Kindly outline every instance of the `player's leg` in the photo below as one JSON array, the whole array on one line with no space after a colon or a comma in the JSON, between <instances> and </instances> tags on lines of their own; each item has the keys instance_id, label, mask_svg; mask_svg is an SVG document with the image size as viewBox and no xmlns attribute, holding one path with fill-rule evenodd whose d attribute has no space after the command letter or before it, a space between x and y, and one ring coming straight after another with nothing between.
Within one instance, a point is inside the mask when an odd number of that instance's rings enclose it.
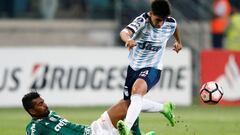
<instances>
[{"instance_id":1,"label":"player's leg","mask_svg":"<svg viewBox=\"0 0 240 135\"><path fill-rule=\"evenodd\" d=\"M132 88L135 81L138 77L139 76L139 72L138 71L134 71L130 66L128 66L126 79L125 82L123 94L124 100L128 101L130 105L131 89ZM133 135L141 135L139 125L139 121L137 121L133 124L135 125L131 128Z\"/></svg>"},{"instance_id":2,"label":"player's leg","mask_svg":"<svg viewBox=\"0 0 240 135\"><path fill-rule=\"evenodd\" d=\"M129 106L129 101L127 100L120 100L118 103L110 107L107 111L113 125L116 127L116 123L120 120L123 120L125 118L128 106ZM163 104L152 101L147 99L143 99L143 111L148 112L164 112L165 108ZM141 132L139 126L139 120L137 119L134 124L132 128L133 128L133 135L141 135ZM153 132L148 132L151 133L155 133Z\"/></svg>"},{"instance_id":3,"label":"player's leg","mask_svg":"<svg viewBox=\"0 0 240 135\"><path fill-rule=\"evenodd\" d=\"M117 124L117 123L119 120L123 120L125 118L128 107L130 103L128 102L130 101L125 100L121 100L116 104L112 105L107 111L112 123L115 128Z\"/></svg>"},{"instance_id":4,"label":"player's leg","mask_svg":"<svg viewBox=\"0 0 240 135\"><path fill-rule=\"evenodd\" d=\"M145 98L143 98L143 104L141 112L142 110L142 112L153 113L160 113L164 115L168 120L173 127L175 123L174 115L173 112L174 106L171 102L167 102L163 104L163 103L156 102ZM133 135L144 135L140 130L139 123L140 123L139 120L139 116L136 121L134 123L131 129ZM153 131L151 131L145 134L145 135L155 135L155 132Z\"/></svg>"},{"instance_id":5,"label":"player's leg","mask_svg":"<svg viewBox=\"0 0 240 135\"><path fill-rule=\"evenodd\" d=\"M137 79L134 84L132 88L131 102L127 112L126 117L123 124L125 123L124 128L126 133L123 134L129 134L129 132L135 121L139 115L141 111L142 107L143 94L144 95L145 95L147 91L147 83L142 79ZM121 126L121 121L120 124L119 126Z\"/></svg>"},{"instance_id":6,"label":"player's leg","mask_svg":"<svg viewBox=\"0 0 240 135\"><path fill-rule=\"evenodd\" d=\"M147 112L152 113L159 112L163 111L164 107L165 106L161 103L150 100L146 98L143 98L143 101L142 112Z\"/></svg>"},{"instance_id":7,"label":"player's leg","mask_svg":"<svg viewBox=\"0 0 240 135\"><path fill-rule=\"evenodd\" d=\"M175 125L175 120L173 112L174 108L174 104L170 102L167 102L163 104L158 102L157 102L144 98L143 101L142 111L145 112L152 112L150 113L158 112L162 113L169 121L172 127L173 126Z\"/></svg>"},{"instance_id":8,"label":"player's leg","mask_svg":"<svg viewBox=\"0 0 240 135\"><path fill-rule=\"evenodd\" d=\"M147 83L142 79L137 79L134 84L132 88L131 102L129 108L128 108L125 120L123 121L120 120L117 124L118 132L119 130L120 135L126 135L130 134L130 129L131 129L133 125L140 113L142 108L142 103L143 95L145 95L147 91Z\"/></svg>"},{"instance_id":9,"label":"player's leg","mask_svg":"<svg viewBox=\"0 0 240 135\"><path fill-rule=\"evenodd\" d=\"M130 101L125 100L121 100L116 104L111 106L107 111L108 114L113 126L116 127L116 125L119 120L123 120L124 119L126 115L127 109L130 103L128 102ZM142 135L139 125L139 119L138 117L134 124L131 130L132 130L132 134L135 135ZM154 135L155 132L153 131L147 133L150 135Z\"/></svg>"},{"instance_id":10,"label":"player's leg","mask_svg":"<svg viewBox=\"0 0 240 135\"><path fill-rule=\"evenodd\" d=\"M136 120L140 113L142 108L143 102L143 97L147 92L150 89L157 83L160 77L160 75L161 71L153 68L144 68L139 71L138 78L134 83L131 90L131 103L128 109L126 117L124 121L119 121L118 126L119 133L125 135L125 134L129 134L129 130L132 126L135 120Z\"/></svg>"}]
</instances>

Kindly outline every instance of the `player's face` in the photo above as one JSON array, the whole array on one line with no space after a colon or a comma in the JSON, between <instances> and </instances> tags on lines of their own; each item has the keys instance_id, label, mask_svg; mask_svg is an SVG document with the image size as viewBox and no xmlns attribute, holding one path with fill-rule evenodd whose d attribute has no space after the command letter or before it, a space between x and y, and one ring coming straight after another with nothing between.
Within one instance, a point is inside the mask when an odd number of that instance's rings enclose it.
<instances>
[{"instance_id":1,"label":"player's face","mask_svg":"<svg viewBox=\"0 0 240 135\"><path fill-rule=\"evenodd\" d=\"M157 16L153 14L155 13L151 12L150 11L151 21L152 26L156 28L160 28L164 23L164 19L158 16Z\"/></svg>"},{"instance_id":2,"label":"player's face","mask_svg":"<svg viewBox=\"0 0 240 135\"><path fill-rule=\"evenodd\" d=\"M30 109L30 111L33 117L37 117L39 118L43 117L47 117L49 113L49 110L47 105L41 97L39 97L37 98L32 100L32 103L34 107L32 108L34 109Z\"/></svg>"}]
</instances>

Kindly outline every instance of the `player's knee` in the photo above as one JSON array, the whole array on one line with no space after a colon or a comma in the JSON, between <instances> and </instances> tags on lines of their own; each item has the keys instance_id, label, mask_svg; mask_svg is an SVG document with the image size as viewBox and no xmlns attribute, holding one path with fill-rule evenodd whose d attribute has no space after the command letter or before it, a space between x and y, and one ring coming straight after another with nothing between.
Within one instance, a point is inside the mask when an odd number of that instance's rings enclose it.
<instances>
[{"instance_id":1,"label":"player's knee","mask_svg":"<svg viewBox=\"0 0 240 135\"><path fill-rule=\"evenodd\" d=\"M128 108L128 107L130 104L130 100L126 100L122 99L121 101L120 99L121 106L124 108Z\"/></svg>"},{"instance_id":2,"label":"player's knee","mask_svg":"<svg viewBox=\"0 0 240 135\"><path fill-rule=\"evenodd\" d=\"M136 94L145 95L146 91L148 90L146 89L141 87L133 86L132 89L132 95Z\"/></svg>"},{"instance_id":3,"label":"player's knee","mask_svg":"<svg viewBox=\"0 0 240 135\"><path fill-rule=\"evenodd\" d=\"M132 88L132 94L139 94L144 95L147 91L147 86L148 88L146 81L142 79L137 79L134 84Z\"/></svg>"}]
</instances>

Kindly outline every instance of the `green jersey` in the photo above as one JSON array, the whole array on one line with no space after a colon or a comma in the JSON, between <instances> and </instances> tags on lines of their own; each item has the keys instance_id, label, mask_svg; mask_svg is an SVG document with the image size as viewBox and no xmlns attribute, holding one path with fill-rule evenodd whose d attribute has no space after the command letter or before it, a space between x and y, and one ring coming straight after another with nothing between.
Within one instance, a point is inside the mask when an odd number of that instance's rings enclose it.
<instances>
[{"instance_id":1,"label":"green jersey","mask_svg":"<svg viewBox=\"0 0 240 135\"><path fill-rule=\"evenodd\" d=\"M72 123L56 114L55 112L51 111L50 112L48 116L48 117L43 118L39 119L35 119L33 118L31 122L27 125L26 130L26 135L58 135L56 134L63 135L91 135L91 127L89 126L81 125Z\"/></svg>"}]
</instances>

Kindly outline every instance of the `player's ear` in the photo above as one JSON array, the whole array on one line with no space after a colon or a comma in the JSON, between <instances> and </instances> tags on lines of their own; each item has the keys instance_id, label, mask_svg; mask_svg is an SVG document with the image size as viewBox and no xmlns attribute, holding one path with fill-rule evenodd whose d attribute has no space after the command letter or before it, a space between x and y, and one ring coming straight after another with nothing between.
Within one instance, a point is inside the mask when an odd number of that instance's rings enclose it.
<instances>
[{"instance_id":1,"label":"player's ear","mask_svg":"<svg viewBox=\"0 0 240 135\"><path fill-rule=\"evenodd\" d=\"M150 11L149 14L151 17L153 15L153 11Z\"/></svg>"},{"instance_id":2,"label":"player's ear","mask_svg":"<svg viewBox=\"0 0 240 135\"><path fill-rule=\"evenodd\" d=\"M36 115L36 111L34 109L30 109L28 110L31 115L34 116Z\"/></svg>"}]
</instances>

